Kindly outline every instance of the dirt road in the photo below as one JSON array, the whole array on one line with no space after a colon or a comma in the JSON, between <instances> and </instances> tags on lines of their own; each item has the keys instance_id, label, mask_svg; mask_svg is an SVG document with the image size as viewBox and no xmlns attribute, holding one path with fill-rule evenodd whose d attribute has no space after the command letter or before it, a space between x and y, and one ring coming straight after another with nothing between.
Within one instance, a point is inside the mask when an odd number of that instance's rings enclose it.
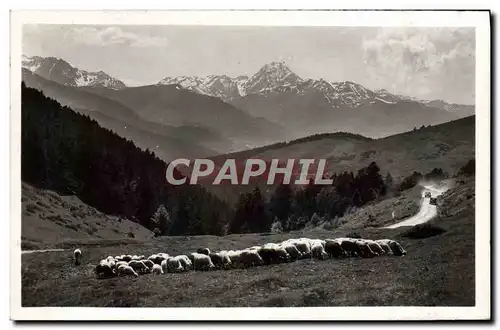
<instances>
[{"instance_id":1,"label":"dirt road","mask_svg":"<svg viewBox=\"0 0 500 330\"><path fill-rule=\"evenodd\" d=\"M422 184L422 193L421 204L419 212L415 215L407 219L400 222L387 227L386 228L392 229L404 226L413 226L424 223L434 218L437 214L437 210L436 206L430 204L430 198L425 198L425 193L430 192L432 197L434 198L442 194L447 191L451 187L450 182L443 182L439 184L433 183L426 184Z\"/></svg>"}]
</instances>

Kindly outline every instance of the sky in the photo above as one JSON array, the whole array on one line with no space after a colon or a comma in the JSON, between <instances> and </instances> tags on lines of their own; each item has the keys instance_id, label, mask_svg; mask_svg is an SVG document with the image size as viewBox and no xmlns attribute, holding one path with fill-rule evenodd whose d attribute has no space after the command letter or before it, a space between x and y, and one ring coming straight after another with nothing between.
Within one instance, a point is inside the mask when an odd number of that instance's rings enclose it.
<instances>
[{"instance_id":1,"label":"sky","mask_svg":"<svg viewBox=\"0 0 500 330\"><path fill-rule=\"evenodd\" d=\"M23 29L23 54L30 56L51 56L61 58L78 68L89 71L103 71L131 86L154 84L168 76L204 76L212 74L226 74L230 76L253 75L264 65L273 61L284 61L292 71L303 78L325 79L329 81L351 81L372 89L385 88L390 92L428 100L441 99L451 103L474 104L475 78L475 28L314 27L175 26L25 25Z\"/></svg>"}]
</instances>

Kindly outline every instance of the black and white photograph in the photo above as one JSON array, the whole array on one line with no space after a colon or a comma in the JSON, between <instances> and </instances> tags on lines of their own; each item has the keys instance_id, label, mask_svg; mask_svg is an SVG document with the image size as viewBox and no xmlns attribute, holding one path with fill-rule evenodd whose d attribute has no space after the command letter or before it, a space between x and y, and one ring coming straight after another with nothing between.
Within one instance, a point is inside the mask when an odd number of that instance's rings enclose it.
<instances>
[{"instance_id":1,"label":"black and white photograph","mask_svg":"<svg viewBox=\"0 0 500 330\"><path fill-rule=\"evenodd\" d=\"M490 17L488 11L225 11L61 12L53 11L11 11L11 318L18 320L141 320L263 320L268 319L297 320L488 319L490 315Z\"/></svg>"}]
</instances>

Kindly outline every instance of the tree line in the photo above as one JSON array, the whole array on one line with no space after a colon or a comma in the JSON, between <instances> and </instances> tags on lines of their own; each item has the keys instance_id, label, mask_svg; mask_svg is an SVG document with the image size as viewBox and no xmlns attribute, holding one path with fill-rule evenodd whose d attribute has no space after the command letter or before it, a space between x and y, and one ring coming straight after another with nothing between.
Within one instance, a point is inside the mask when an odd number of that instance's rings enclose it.
<instances>
[{"instance_id":1,"label":"tree line","mask_svg":"<svg viewBox=\"0 0 500 330\"><path fill-rule=\"evenodd\" d=\"M170 186L165 179L166 164L150 151L137 148L133 143L98 125L96 121L85 115L79 114L51 99L38 90L26 87L23 82L22 88L21 177L23 181L43 189L50 189L62 194L76 195L84 202L105 213L126 217L159 234L166 235L222 234L224 227L232 216L232 208L201 186ZM175 172L177 178L182 174Z\"/></svg>"}]
</instances>

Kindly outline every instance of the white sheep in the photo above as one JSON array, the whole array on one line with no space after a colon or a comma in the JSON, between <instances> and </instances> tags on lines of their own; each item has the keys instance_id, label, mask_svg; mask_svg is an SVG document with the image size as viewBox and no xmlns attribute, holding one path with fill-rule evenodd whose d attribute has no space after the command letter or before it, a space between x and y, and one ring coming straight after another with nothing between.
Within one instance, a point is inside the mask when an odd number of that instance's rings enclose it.
<instances>
[{"instance_id":1,"label":"white sheep","mask_svg":"<svg viewBox=\"0 0 500 330\"><path fill-rule=\"evenodd\" d=\"M162 267L163 269L167 269L167 272L172 273L177 273L182 272L184 271L184 267L182 265L180 261L180 259L173 257L169 257L169 258L163 261L162 262Z\"/></svg>"},{"instance_id":2,"label":"white sheep","mask_svg":"<svg viewBox=\"0 0 500 330\"><path fill-rule=\"evenodd\" d=\"M143 262L148 268L152 268L154 264L154 262L148 259L143 259L139 261Z\"/></svg>"},{"instance_id":3,"label":"white sheep","mask_svg":"<svg viewBox=\"0 0 500 330\"><path fill-rule=\"evenodd\" d=\"M210 258L208 255L197 253L192 253L188 256L191 261L195 270L211 270L215 268L215 267Z\"/></svg>"},{"instance_id":4,"label":"white sheep","mask_svg":"<svg viewBox=\"0 0 500 330\"><path fill-rule=\"evenodd\" d=\"M397 241L389 239L382 239L380 240L376 240L377 243L382 244L380 243L385 243L389 246L391 250L393 255L398 256L403 256L407 254L406 250L404 250L404 249Z\"/></svg>"},{"instance_id":5,"label":"white sheep","mask_svg":"<svg viewBox=\"0 0 500 330\"><path fill-rule=\"evenodd\" d=\"M285 249L290 256L292 260L296 260L301 258L302 256L302 254L294 244L287 242L282 242L280 245L281 247Z\"/></svg>"},{"instance_id":6,"label":"white sheep","mask_svg":"<svg viewBox=\"0 0 500 330\"><path fill-rule=\"evenodd\" d=\"M138 274L131 266L121 265L117 270L117 275L120 276L125 276L130 275L136 277L140 276Z\"/></svg>"},{"instance_id":7,"label":"white sheep","mask_svg":"<svg viewBox=\"0 0 500 330\"><path fill-rule=\"evenodd\" d=\"M260 255L258 254L257 250L251 249L245 249L240 252L241 257L240 262L244 267L251 267L264 265L264 262Z\"/></svg>"},{"instance_id":8,"label":"white sheep","mask_svg":"<svg viewBox=\"0 0 500 330\"><path fill-rule=\"evenodd\" d=\"M106 277L104 278L113 277L115 274L115 272L113 268L111 267L106 259L102 259L98 265L96 265L95 271L97 275L98 278Z\"/></svg>"},{"instance_id":9,"label":"white sheep","mask_svg":"<svg viewBox=\"0 0 500 330\"><path fill-rule=\"evenodd\" d=\"M135 260L131 260L128 264L128 266L132 267L135 271L144 272L149 272L150 270L150 268L145 265L142 261Z\"/></svg>"},{"instance_id":10,"label":"white sheep","mask_svg":"<svg viewBox=\"0 0 500 330\"><path fill-rule=\"evenodd\" d=\"M81 259L82 253L80 249L78 248L76 249L75 249L73 254L74 256L74 264L76 265L80 265L81 263Z\"/></svg>"},{"instance_id":11,"label":"white sheep","mask_svg":"<svg viewBox=\"0 0 500 330\"><path fill-rule=\"evenodd\" d=\"M368 245L373 252L380 256L386 254L386 253L379 243L378 243L373 240L364 239L364 240Z\"/></svg>"},{"instance_id":12,"label":"white sheep","mask_svg":"<svg viewBox=\"0 0 500 330\"><path fill-rule=\"evenodd\" d=\"M188 256L184 255L179 255L174 258L178 259L183 269L183 271L188 271L192 269L193 269L193 265L191 261Z\"/></svg>"},{"instance_id":13,"label":"white sheep","mask_svg":"<svg viewBox=\"0 0 500 330\"><path fill-rule=\"evenodd\" d=\"M239 268L241 263L241 253L240 251L231 250L227 251L223 251L227 253L227 255L231 262L230 261L230 265L234 268Z\"/></svg>"},{"instance_id":14,"label":"white sheep","mask_svg":"<svg viewBox=\"0 0 500 330\"><path fill-rule=\"evenodd\" d=\"M324 246L325 241L321 240L312 240L311 247L312 256L315 258L322 260L327 259L328 257L328 255L325 250Z\"/></svg>"},{"instance_id":15,"label":"white sheep","mask_svg":"<svg viewBox=\"0 0 500 330\"><path fill-rule=\"evenodd\" d=\"M164 274L163 268L159 265L158 264L154 264L152 268L152 273L156 275L159 275Z\"/></svg>"}]
</instances>

